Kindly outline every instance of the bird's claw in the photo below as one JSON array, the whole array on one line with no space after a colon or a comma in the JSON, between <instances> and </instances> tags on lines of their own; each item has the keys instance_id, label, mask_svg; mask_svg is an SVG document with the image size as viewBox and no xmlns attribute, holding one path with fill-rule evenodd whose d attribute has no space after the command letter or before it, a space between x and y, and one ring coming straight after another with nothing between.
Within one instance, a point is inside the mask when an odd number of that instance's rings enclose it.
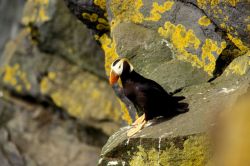
<instances>
[{"instance_id":1,"label":"bird's claw","mask_svg":"<svg viewBox=\"0 0 250 166\"><path fill-rule=\"evenodd\" d=\"M142 129L146 123L145 119L144 121L143 119L142 123L139 124L130 129L127 133L127 136L130 137L132 136Z\"/></svg>"},{"instance_id":2,"label":"bird's claw","mask_svg":"<svg viewBox=\"0 0 250 166\"><path fill-rule=\"evenodd\" d=\"M142 123L145 119L145 114L144 114L141 116L137 119L136 119L134 123L132 123L132 126L135 126Z\"/></svg>"}]
</instances>

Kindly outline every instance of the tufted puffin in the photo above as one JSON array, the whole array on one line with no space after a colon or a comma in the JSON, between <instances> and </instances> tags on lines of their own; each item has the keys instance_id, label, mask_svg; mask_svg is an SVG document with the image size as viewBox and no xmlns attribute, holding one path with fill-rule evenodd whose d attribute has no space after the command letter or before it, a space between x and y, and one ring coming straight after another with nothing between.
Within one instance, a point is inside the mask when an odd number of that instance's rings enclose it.
<instances>
[{"instance_id":1,"label":"tufted puffin","mask_svg":"<svg viewBox=\"0 0 250 166\"><path fill-rule=\"evenodd\" d=\"M182 96L174 96L165 91L164 88L154 81L143 77L135 71L131 63L125 58L120 58L116 60L111 64L111 69L109 81L111 85L115 84L120 77L125 96L134 104L137 109L137 114L141 116L133 123L134 127L138 125L139 130L144 126L147 121L159 116L167 117L168 118L180 113L188 111L188 103L180 103L181 99L182 100L186 98ZM131 135L136 134L133 132L127 135Z\"/></svg>"}]
</instances>

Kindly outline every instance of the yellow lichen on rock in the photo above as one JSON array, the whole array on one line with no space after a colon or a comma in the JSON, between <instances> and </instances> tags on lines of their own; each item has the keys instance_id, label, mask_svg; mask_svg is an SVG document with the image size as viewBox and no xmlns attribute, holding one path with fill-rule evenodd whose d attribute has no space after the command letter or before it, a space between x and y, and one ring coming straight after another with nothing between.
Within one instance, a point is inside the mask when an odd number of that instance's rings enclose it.
<instances>
[{"instance_id":1,"label":"yellow lichen on rock","mask_svg":"<svg viewBox=\"0 0 250 166\"><path fill-rule=\"evenodd\" d=\"M109 26L108 25L98 24L96 27L97 30L109 30Z\"/></svg>"},{"instance_id":2,"label":"yellow lichen on rock","mask_svg":"<svg viewBox=\"0 0 250 166\"><path fill-rule=\"evenodd\" d=\"M103 18L98 18L98 23L99 23L96 27L97 30L103 30L104 29L109 30L110 28L109 23Z\"/></svg>"},{"instance_id":3,"label":"yellow lichen on rock","mask_svg":"<svg viewBox=\"0 0 250 166\"><path fill-rule=\"evenodd\" d=\"M95 13L90 14L88 13L82 13L82 16L83 18L88 20L92 22L96 22L98 19L98 15Z\"/></svg>"},{"instance_id":4,"label":"yellow lichen on rock","mask_svg":"<svg viewBox=\"0 0 250 166\"><path fill-rule=\"evenodd\" d=\"M249 48L243 44L243 43L239 38L235 37L234 37L230 34L228 33L227 35L228 37L235 45L236 46L243 52L247 52L245 51L249 50Z\"/></svg>"},{"instance_id":5,"label":"yellow lichen on rock","mask_svg":"<svg viewBox=\"0 0 250 166\"><path fill-rule=\"evenodd\" d=\"M40 83L40 89L41 93L45 94L46 93L47 93L49 87L48 83L49 85L49 79L47 78L46 78L42 79L42 81Z\"/></svg>"},{"instance_id":6,"label":"yellow lichen on rock","mask_svg":"<svg viewBox=\"0 0 250 166\"><path fill-rule=\"evenodd\" d=\"M227 18L226 16L224 20L225 22L223 22L220 24L218 25L227 32L233 34L238 35L238 33L235 28L236 27L230 26L227 24L226 24L226 20Z\"/></svg>"},{"instance_id":7,"label":"yellow lichen on rock","mask_svg":"<svg viewBox=\"0 0 250 166\"><path fill-rule=\"evenodd\" d=\"M197 0L198 5L200 8L204 8L203 9L208 7L209 6L213 9L214 7L218 7L217 6L220 2L230 4L230 5L235 7L240 0L225 0L221 1L217 0Z\"/></svg>"},{"instance_id":8,"label":"yellow lichen on rock","mask_svg":"<svg viewBox=\"0 0 250 166\"><path fill-rule=\"evenodd\" d=\"M12 86L13 88L19 92L20 92L25 89L25 90L29 90L31 89L31 85L28 80L27 78L27 74L23 71L20 69L20 65L18 64L16 64L12 66L6 66L2 69L3 75L3 82L8 85Z\"/></svg>"},{"instance_id":9,"label":"yellow lichen on rock","mask_svg":"<svg viewBox=\"0 0 250 166\"><path fill-rule=\"evenodd\" d=\"M180 50L182 50L186 48L187 47L193 47L195 50L199 48L200 42L200 40L199 40L191 29L187 30L186 29L182 24L175 25L168 21L164 24L164 28L162 27L159 28L158 31L160 35L169 39L170 39L174 46L175 47Z\"/></svg>"},{"instance_id":10,"label":"yellow lichen on rock","mask_svg":"<svg viewBox=\"0 0 250 166\"><path fill-rule=\"evenodd\" d=\"M225 0L230 4L232 4L230 5L235 7L240 0Z\"/></svg>"},{"instance_id":11,"label":"yellow lichen on rock","mask_svg":"<svg viewBox=\"0 0 250 166\"><path fill-rule=\"evenodd\" d=\"M11 84L9 85L14 86L18 83L17 82L16 74L19 69L20 65L18 64L16 64L12 67L10 66L6 66L3 71L4 71L3 82L7 84Z\"/></svg>"},{"instance_id":12,"label":"yellow lichen on rock","mask_svg":"<svg viewBox=\"0 0 250 166\"><path fill-rule=\"evenodd\" d=\"M181 60L184 60L199 68L202 67L207 73L211 75L215 67L215 63L216 59L212 52L214 52L219 55L223 50L226 46L226 42L221 42L220 44L215 41L211 39L206 39L205 43L201 46L201 42L192 29L187 30L182 24L175 25L168 21L163 25L165 26L158 29L158 33L165 38L167 38L173 45L176 50L177 54L177 58ZM195 50L200 49L202 50L202 58L200 59L197 55L190 53L187 49L187 48Z\"/></svg>"},{"instance_id":13,"label":"yellow lichen on rock","mask_svg":"<svg viewBox=\"0 0 250 166\"><path fill-rule=\"evenodd\" d=\"M96 36L96 40L97 38L101 44L102 49L104 50L105 56L105 69L107 76L109 76L111 67L111 65L119 56L116 51L116 44L114 38L113 41L109 38L107 34L103 34L101 37ZM129 124L133 123L132 122L132 120L126 107L124 103L123 103L119 100L120 105L121 109L122 113L123 111L123 117L122 115L123 120L124 120Z\"/></svg>"},{"instance_id":14,"label":"yellow lichen on rock","mask_svg":"<svg viewBox=\"0 0 250 166\"><path fill-rule=\"evenodd\" d=\"M56 79L56 72L48 72L48 76L43 78L40 83L40 90L42 94L46 94L48 92L49 88L50 81L52 81Z\"/></svg>"},{"instance_id":15,"label":"yellow lichen on rock","mask_svg":"<svg viewBox=\"0 0 250 166\"><path fill-rule=\"evenodd\" d=\"M198 6L201 8L206 8L207 6L211 6L211 8L215 7L219 2L219 0L197 0Z\"/></svg>"},{"instance_id":16,"label":"yellow lichen on rock","mask_svg":"<svg viewBox=\"0 0 250 166\"><path fill-rule=\"evenodd\" d=\"M122 20L123 21L131 21L135 23L140 23L143 21L144 17L140 10L143 5L143 1L141 0L135 0L137 1L131 0L122 1L118 0L112 0L111 3L110 8L114 16L115 20L112 20L112 23L115 24L116 24Z\"/></svg>"},{"instance_id":17,"label":"yellow lichen on rock","mask_svg":"<svg viewBox=\"0 0 250 166\"><path fill-rule=\"evenodd\" d=\"M103 34L99 39L99 40L101 44L102 49L104 50L105 56L105 67L106 73L109 77L110 71L110 67L113 61L119 57L119 56L116 52L116 44L114 40L113 41L109 38L107 34Z\"/></svg>"},{"instance_id":18,"label":"yellow lichen on rock","mask_svg":"<svg viewBox=\"0 0 250 166\"><path fill-rule=\"evenodd\" d=\"M158 30L158 33L165 38L166 38L170 41L180 54L176 58L183 59L192 63L192 65L199 67L202 67L202 63L196 55L190 53L185 49L188 47L190 47L196 50L198 49L200 45L200 41L196 36L193 31L194 30L186 30L186 28L182 25L181 24L175 25L168 21L164 24L164 27L160 27Z\"/></svg>"},{"instance_id":19,"label":"yellow lichen on rock","mask_svg":"<svg viewBox=\"0 0 250 166\"><path fill-rule=\"evenodd\" d=\"M56 73L54 72L49 72L48 74L48 78L52 80L54 80L56 77Z\"/></svg>"},{"instance_id":20,"label":"yellow lichen on rock","mask_svg":"<svg viewBox=\"0 0 250 166\"><path fill-rule=\"evenodd\" d=\"M122 113L123 111L122 119L128 123L129 125L132 124L132 119L130 115L128 110L127 109L126 105L120 100L119 101L121 107Z\"/></svg>"},{"instance_id":21,"label":"yellow lichen on rock","mask_svg":"<svg viewBox=\"0 0 250 166\"><path fill-rule=\"evenodd\" d=\"M98 22L100 23L108 26L109 24L106 20L102 18L98 18Z\"/></svg>"},{"instance_id":22,"label":"yellow lichen on rock","mask_svg":"<svg viewBox=\"0 0 250 166\"><path fill-rule=\"evenodd\" d=\"M220 26L221 28L225 29L226 28L226 24L225 23L221 23Z\"/></svg>"},{"instance_id":23,"label":"yellow lichen on rock","mask_svg":"<svg viewBox=\"0 0 250 166\"><path fill-rule=\"evenodd\" d=\"M55 92L51 94L51 97L57 106L61 107L62 106L62 102L61 97L62 97L60 92ZM47 90L48 88L48 79L46 85L47 83ZM71 111L69 111L73 114L75 112Z\"/></svg>"},{"instance_id":24,"label":"yellow lichen on rock","mask_svg":"<svg viewBox=\"0 0 250 166\"><path fill-rule=\"evenodd\" d=\"M210 19L205 16L201 17L198 21L199 25L204 26L205 26L205 27L210 25L211 23Z\"/></svg>"},{"instance_id":25,"label":"yellow lichen on rock","mask_svg":"<svg viewBox=\"0 0 250 166\"><path fill-rule=\"evenodd\" d=\"M185 140L183 144L183 149L176 147L172 142L170 146L165 149L157 149L153 148L149 149L146 149L141 146L137 147L138 151L130 157L133 157L129 163L129 165L134 166L155 165L160 165L169 166L173 165L188 166L198 166L205 165L208 163L209 151L208 144L208 140L204 137L206 136L192 136Z\"/></svg>"},{"instance_id":26,"label":"yellow lichen on rock","mask_svg":"<svg viewBox=\"0 0 250 166\"><path fill-rule=\"evenodd\" d=\"M50 18L48 13L49 5L49 0L28 0L28 1L25 6L23 14L22 23L25 25L29 25L27 24L35 22L38 23L42 23L48 21Z\"/></svg>"},{"instance_id":27,"label":"yellow lichen on rock","mask_svg":"<svg viewBox=\"0 0 250 166\"><path fill-rule=\"evenodd\" d=\"M250 51L249 51L244 55L246 56L242 56L237 58L232 62L230 64L226 70L225 71L226 75L228 75L232 73L232 74L243 75L245 74L250 65Z\"/></svg>"},{"instance_id":28,"label":"yellow lichen on rock","mask_svg":"<svg viewBox=\"0 0 250 166\"><path fill-rule=\"evenodd\" d=\"M92 14L88 13L82 13L82 17L85 19L89 20L91 22L97 22L98 24L96 25L96 29L99 30L109 30L110 26L109 28L109 23L103 18L99 18L99 16L95 13L90 13Z\"/></svg>"},{"instance_id":29,"label":"yellow lichen on rock","mask_svg":"<svg viewBox=\"0 0 250 166\"><path fill-rule=\"evenodd\" d=\"M214 57L213 52L219 55L221 55L220 54L226 46L226 42L222 42L219 46L217 42L210 39L206 39L205 42L202 47L202 60L204 68L205 71L211 74L214 70L216 61L215 55Z\"/></svg>"},{"instance_id":30,"label":"yellow lichen on rock","mask_svg":"<svg viewBox=\"0 0 250 166\"><path fill-rule=\"evenodd\" d=\"M247 32L248 30L250 34L250 24L248 24L247 27Z\"/></svg>"},{"instance_id":31,"label":"yellow lichen on rock","mask_svg":"<svg viewBox=\"0 0 250 166\"><path fill-rule=\"evenodd\" d=\"M94 4L98 6L102 9L105 10L106 8L106 0L94 0Z\"/></svg>"},{"instance_id":32,"label":"yellow lichen on rock","mask_svg":"<svg viewBox=\"0 0 250 166\"><path fill-rule=\"evenodd\" d=\"M150 13L150 16L145 18L146 21L159 21L161 18L161 14L162 14L167 11L171 10L172 7L174 3L173 1L165 1L163 5L159 5L157 2L153 2L152 9Z\"/></svg>"}]
</instances>

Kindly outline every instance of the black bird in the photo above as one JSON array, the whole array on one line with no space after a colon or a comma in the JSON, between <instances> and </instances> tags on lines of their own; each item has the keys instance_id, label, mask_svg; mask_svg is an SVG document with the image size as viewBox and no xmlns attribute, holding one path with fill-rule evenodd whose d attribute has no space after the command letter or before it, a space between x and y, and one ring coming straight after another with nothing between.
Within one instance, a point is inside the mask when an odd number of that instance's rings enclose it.
<instances>
[{"instance_id":1,"label":"black bird","mask_svg":"<svg viewBox=\"0 0 250 166\"><path fill-rule=\"evenodd\" d=\"M159 116L167 117L171 117L182 112L188 111L188 104L178 102L186 98L182 96L174 96L165 91L159 84L152 80L145 78L136 72L131 64L126 58L121 58L114 61L111 66L110 79L110 83L111 85L115 84L120 77L125 96L134 104L137 109L137 113L141 116L134 123L134 125L141 125L140 130L147 121Z\"/></svg>"}]
</instances>

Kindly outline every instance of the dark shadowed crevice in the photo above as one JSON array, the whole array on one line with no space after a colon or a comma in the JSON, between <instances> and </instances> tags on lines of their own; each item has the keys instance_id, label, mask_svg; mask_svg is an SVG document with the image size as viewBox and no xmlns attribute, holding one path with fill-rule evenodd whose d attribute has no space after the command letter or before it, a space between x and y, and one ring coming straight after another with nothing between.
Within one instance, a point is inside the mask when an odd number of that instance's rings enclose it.
<instances>
[{"instance_id":1,"label":"dark shadowed crevice","mask_svg":"<svg viewBox=\"0 0 250 166\"><path fill-rule=\"evenodd\" d=\"M244 53L241 52L234 44L230 42L230 43L222 52L217 59L216 62L215 68L213 72L213 77L207 82L211 82L213 81L220 76L231 62L236 58L244 54Z\"/></svg>"},{"instance_id":2,"label":"dark shadowed crevice","mask_svg":"<svg viewBox=\"0 0 250 166\"><path fill-rule=\"evenodd\" d=\"M85 143L89 145L100 147L104 146L104 145L107 141L109 137L109 136L104 133L101 129L94 128L91 126L84 124L86 125L80 124L82 123L77 123L76 125L77 136L80 141Z\"/></svg>"}]
</instances>

